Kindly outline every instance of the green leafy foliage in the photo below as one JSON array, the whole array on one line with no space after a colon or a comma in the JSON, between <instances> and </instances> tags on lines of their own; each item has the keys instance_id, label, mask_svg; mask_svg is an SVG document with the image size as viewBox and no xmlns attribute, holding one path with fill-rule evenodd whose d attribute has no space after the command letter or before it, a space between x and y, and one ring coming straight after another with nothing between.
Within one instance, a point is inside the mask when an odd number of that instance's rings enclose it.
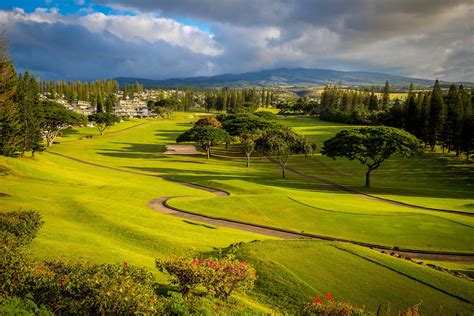
<instances>
[{"instance_id":1,"label":"green leafy foliage","mask_svg":"<svg viewBox=\"0 0 474 316\"><path fill-rule=\"evenodd\" d=\"M153 106L153 110L156 114L162 118L168 119L172 119L175 110L179 107L179 103L177 100L173 99L164 99L157 101Z\"/></svg>"},{"instance_id":2,"label":"green leafy foliage","mask_svg":"<svg viewBox=\"0 0 474 316\"><path fill-rule=\"evenodd\" d=\"M218 128L222 127L222 123L214 116L207 116L203 118L201 118L193 125L196 126L210 126Z\"/></svg>"},{"instance_id":3,"label":"green leafy foliage","mask_svg":"<svg viewBox=\"0 0 474 316\"><path fill-rule=\"evenodd\" d=\"M11 212L4 212L0 213L0 231L1 247L11 249L27 245L35 238L43 223L39 212L35 211L13 211Z\"/></svg>"},{"instance_id":4,"label":"green leafy foliage","mask_svg":"<svg viewBox=\"0 0 474 316\"><path fill-rule=\"evenodd\" d=\"M211 153L211 148L216 145L224 143L230 143L232 140L229 134L225 130L211 126L207 125L202 125L198 126L195 126L189 130L179 136L176 141L179 143L182 142L197 142L202 149L206 151L207 157L209 160Z\"/></svg>"},{"instance_id":5,"label":"green leafy foliage","mask_svg":"<svg viewBox=\"0 0 474 316\"><path fill-rule=\"evenodd\" d=\"M53 315L52 311L50 311L47 307L43 305L39 307L29 298L22 299L22 298L13 296L9 297L0 297L0 315L31 315L42 316Z\"/></svg>"},{"instance_id":6,"label":"green leafy foliage","mask_svg":"<svg viewBox=\"0 0 474 316\"><path fill-rule=\"evenodd\" d=\"M72 111L65 108L62 105L52 101L46 101L41 104L41 117L40 128L44 137L45 137L47 143L47 147L51 146L51 145L54 140L59 134L61 130L75 126L85 125L87 122L87 117L78 113Z\"/></svg>"},{"instance_id":7,"label":"green leafy foliage","mask_svg":"<svg viewBox=\"0 0 474 316\"><path fill-rule=\"evenodd\" d=\"M388 127L368 127L341 131L334 137L324 142L322 154L334 159L338 157L345 157L351 160L357 160L362 164L367 166L368 170L366 174L366 187L370 187L370 175L371 171L376 169L380 166L382 162L389 158L394 154L398 154L403 157L410 157L420 153L421 149L419 141L412 135L400 129Z\"/></svg>"},{"instance_id":8,"label":"green leafy foliage","mask_svg":"<svg viewBox=\"0 0 474 316\"><path fill-rule=\"evenodd\" d=\"M303 154L308 156L312 154L316 148L316 143L305 137L298 134L292 129L289 127L278 127L280 128L266 130L262 136L257 140L256 145L257 149L263 154L276 157L281 167L282 174L282 178L285 178L285 169L287 165L289 156L296 154Z\"/></svg>"},{"instance_id":9,"label":"green leafy foliage","mask_svg":"<svg viewBox=\"0 0 474 316\"><path fill-rule=\"evenodd\" d=\"M235 291L245 292L253 287L256 276L255 270L247 264L236 259L228 258L191 259L180 257L173 257L165 260L157 260L156 265L158 269L171 275L171 283L177 286L180 291L185 294L198 286L204 286L209 294L213 294L217 297L226 299Z\"/></svg>"},{"instance_id":10,"label":"green leafy foliage","mask_svg":"<svg viewBox=\"0 0 474 316\"><path fill-rule=\"evenodd\" d=\"M120 122L120 117L116 115L109 113L96 113L88 116L89 120L89 121L93 122L96 124L99 131L102 136L104 132L104 131L111 126L115 125L115 124Z\"/></svg>"},{"instance_id":11,"label":"green leafy foliage","mask_svg":"<svg viewBox=\"0 0 474 316\"><path fill-rule=\"evenodd\" d=\"M319 316L356 316L371 315L373 314L364 311L363 309L355 307L351 305L347 302L336 302L333 297L331 293L327 293L327 294L323 296L317 295L305 306L302 312L303 315L308 316L312 315Z\"/></svg>"},{"instance_id":12,"label":"green leafy foliage","mask_svg":"<svg viewBox=\"0 0 474 316\"><path fill-rule=\"evenodd\" d=\"M38 273L34 275L29 290L35 301L49 306L55 310L71 313L100 314L109 314L152 313L158 310L158 298L155 293L155 288L152 276L145 268L130 267L127 263L121 264L104 264L100 265L85 263L66 264L62 262L51 262L45 264Z\"/></svg>"}]
</instances>

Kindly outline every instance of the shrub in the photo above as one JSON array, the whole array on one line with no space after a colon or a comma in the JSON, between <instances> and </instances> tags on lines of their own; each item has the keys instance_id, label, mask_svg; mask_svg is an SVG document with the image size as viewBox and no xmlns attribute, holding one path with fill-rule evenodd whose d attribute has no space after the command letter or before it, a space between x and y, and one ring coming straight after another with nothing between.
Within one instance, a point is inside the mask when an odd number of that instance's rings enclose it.
<instances>
[{"instance_id":1,"label":"shrub","mask_svg":"<svg viewBox=\"0 0 474 316\"><path fill-rule=\"evenodd\" d=\"M207 282L212 278L213 271L208 267L200 266L196 265L194 260L182 257L173 257L163 260L156 259L156 267L162 272L167 273L171 276L170 283L178 287L178 289L181 293L186 294L192 289Z\"/></svg>"},{"instance_id":2,"label":"shrub","mask_svg":"<svg viewBox=\"0 0 474 316\"><path fill-rule=\"evenodd\" d=\"M222 127L222 123L214 116L208 116L201 118L197 121L196 120L195 126L201 126L205 125L214 127L218 128Z\"/></svg>"},{"instance_id":3,"label":"shrub","mask_svg":"<svg viewBox=\"0 0 474 316\"><path fill-rule=\"evenodd\" d=\"M13 296L11 297L0 297L0 315L26 315L47 316L54 314L44 306L38 307L32 300L27 298L25 299Z\"/></svg>"},{"instance_id":4,"label":"shrub","mask_svg":"<svg viewBox=\"0 0 474 316\"><path fill-rule=\"evenodd\" d=\"M26 285L27 281L33 274L35 269L31 261L27 259L21 251L21 247L30 243L35 237L42 224L41 217L39 213L35 211L15 211L11 212L0 213L0 296L14 295L18 295L22 296L27 294Z\"/></svg>"},{"instance_id":5,"label":"shrub","mask_svg":"<svg viewBox=\"0 0 474 316\"><path fill-rule=\"evenodd\" d=\"M246 264L235 259L228 258L216 259L189 259L181 257L173 257L166 260L157 260L156 265L160 271L165 272L171 275L171 283L177 286L184 295L192 289L200 285L205 287L209 293L217 297L226 299L235 291L246 291L253 287L256 276L255 270Z\"/></svg>"},{"instance_id":6,"label":"shrub","mask_svg":"<svg viewBox=\"0 0 474 316\"><path fill-rule=\"evenodd\" d=\"M0 213L0 238L1 246L3 250L11 249L27 245L35 238L38 231L43 224L39 212L35 211L13 211L11 212L6 212Z\"/></svg>"},{"instance_id":7,"label":"shrub","mask_svg":"<svg viewBox=\"0 0 474 316\"><path fill-rule=\"evenodd\" d=\"M277 118L277 117L274 113L267 111L259 111L254 113L252 113L256 116L260 117L262 119L270 121L278 119Z\"/></svg>"},{"instance_id":8,"label":"shrub","mask_svg":"<svg viewBox=\"0 0 474 316\"><path fill-rule=\"evenodd\" d=\"M155 293L155 288L151 274L146 269L129 266L126 262L122 265L116 264L105 264L99 265L87 263L75 264L65 264L60 261L46 264L32 280L29 290L34 299L38 303L47 305L56 311L70 313L93 314L117 314L150 313L157 312L158 306L158 299Z\"/></svg>"},{"instance_id":9,"label":"shrub","mask_svg":"<svg viewBox=\"0 0 474 316\"><path fill-rule=\"evenodd\" d=\"M324 296L316 295L312 300L312 301L305 306L302 313L303 315L334 316L341 316L370 315L370 313L365 312L363 309L357 308L353 306L346 302L335 302L335 301L331 293L328 293Z\"/></svg>"},{"instance_id":10,"label":"shrub","mask_svg":"<svg viewBox=\"0 0 474 316\"><path fill-rule=\"evenodd\" d=\"M195 261L198 266L204 266L211 267L214 271L214 276L210 283L206 287L211 289L217 297L223 298L227 298L235 291L246 291L253 288L256 277L256 273L253 267L248 266L245 262L241 262L237 259L225 258L220 259L212 259Z\"/></svg>"}]
</instances>

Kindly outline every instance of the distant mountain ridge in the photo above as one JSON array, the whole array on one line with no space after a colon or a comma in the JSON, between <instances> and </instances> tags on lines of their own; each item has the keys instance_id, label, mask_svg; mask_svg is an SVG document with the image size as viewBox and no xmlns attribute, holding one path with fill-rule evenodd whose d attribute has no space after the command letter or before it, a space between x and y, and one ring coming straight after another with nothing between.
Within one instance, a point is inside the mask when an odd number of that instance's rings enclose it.
<instances>
[{"instance_id":1,"label":"distant mountain ridge","mask_svg":"<svg viewBox=\"0 0 474 316\"><path fill-rule=\"evenodd\" d=\"M306 68L280 68L237 74L224 74L212 76L203 76L183 78L174 78L162 80L158 80L139 78L122 77L116 78L120 85L139 82L146 87L177 87L191 86L202 87L225 86L301 86L335 84L340 82L344 85L356 86L354 85L383 85L387 79L391 85L406 85L413 83L418 86L433 86L434 80L405 77L383 73L358 71L340 71L314 68L310 69ZM474 86L473 82L463 82L469 86ZM443 82L447 84L450 82Z\"/></svg>"}]
</instances>

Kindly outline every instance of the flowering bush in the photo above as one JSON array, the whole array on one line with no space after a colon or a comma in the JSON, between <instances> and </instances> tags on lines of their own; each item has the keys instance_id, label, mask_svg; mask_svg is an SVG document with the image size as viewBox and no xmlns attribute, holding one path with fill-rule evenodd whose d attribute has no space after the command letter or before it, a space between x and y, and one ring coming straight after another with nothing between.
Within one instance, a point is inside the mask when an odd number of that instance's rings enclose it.
<instances>
[{"instance_id":1,"label":"flowering bush","mask_svg":"<svg viewBox=\"0 0 474 316\"><path fill-rule=\"evenodd\" d=\"M313 298L311 302L307 304L303 310L303 315L333 316L341 316L370 315L370 313L365 312L363 309L357 308L353 306L346 302L336 302L333 297L331 293L327 293L327 294L323 296L317 295Z\"/></svg>"},{"instance_id":2,"label":"flowering bush","mask_svg":"<svg viewBox=\"0 0 474 316\"><path fill-rule=\"evenodd\" d=\"M255 270L246 264L235 259L228 258L216 259L190 259L179 257L173 257L166 260L157 260L156 265L160 271L165 272L171 275L171 283L177 285L179 289L182 293L188 293L191 289L200 285L205 287L209 293L221 298L227 298L235 291L244 291L253 287L256 276Z\"/></svg>"},{"instance_id":3,"label":"flowering bush","mask_svg":"<svg viewBox=\"0 0 474 316\"><path fill-rule=\"evenodd\" d=\"M58 312L94 314L112 314L151 313L158 311L158 299L155 293L155 288L151 274L146 269L128 266L128 264L106 264L98 265L86 263L76 264L65 264L61 262L46 263L32 280L29 290L35 302L46 305Z\"/></svg>"}]
</instances>

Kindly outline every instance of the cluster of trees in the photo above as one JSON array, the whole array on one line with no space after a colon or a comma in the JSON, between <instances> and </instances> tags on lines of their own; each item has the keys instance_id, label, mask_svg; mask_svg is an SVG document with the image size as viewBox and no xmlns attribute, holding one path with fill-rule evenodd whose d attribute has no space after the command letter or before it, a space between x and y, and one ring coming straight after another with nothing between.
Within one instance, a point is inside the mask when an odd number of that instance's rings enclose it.
<instances>
[{"instance_id":1,"label":"cluster of trees","mask_svg":"<svg viewBox=\"0 0 474 316\"><path fill-rule=\"evenodd\" d=\"M282 176L285 179L285 172L288 162L289 156L296 154L300 154L311 155L316 148L316 144L309 139L296 133L294 130L289 127L282 126L273 121L267 119L269 115L264 112L261 115L258 111L256 114L242 114L220 115L218 118L214 117L206 117L198 120L192 128L179 136L176 142L197 142L201 148L205 150L209 159L212 147L224 143L238 142L243 152L246 156L246 163L249 168L252 152L257 151L261 155L270 156L278 162L281 168Z\"/></svg>"},{"instance_id":2,"label":"cluster of trees","mask_svg":"<svg viewBox=\"0 0 474 316\"><path fill-rule=\"evenodd\" d=\"M425 146L429 146L433 150L438 144L443 150L454 151L458 157L463 153L469 158L474 147L474 112L473 108L474 94L462 86L452 84L447 93L443 93L437 79L432 91L423 91L415 92L412 84L405 101L396 100L390 101L390 89L388 81L380 94L370 91L363 91L347 90L334 87L325 87L319 102L305 98L299 98L293 105L283 104L279 106L282 113L299 113L313 115L319 115L321 119L344 123L366 125L382 125L395 127L406 130L422 140Z\"/></svg>"},{"instance_id":3,"label":"cluster of trees","mask_svg":"<svg viewBox=\"0 0 474 316\"><path fill-rule=\"evenodd\" d=\"M452 84L447 94L443 94L438 81L437 80L431 93L425 92L416 93L410 92L405 103L397 102L379 121L388 125L404 129L419 138L427 146L429 146L433 151L436 145L440 145L443 150L454 151L458 157L464 152L468 160L474 147L474 120L473 99L474 95L465 89L462 85L458 86Z\"/></svg>"},{"instance_id":4,"label":"cluster of trees","mask_svg":"<svg viewBox=\"0 0 474 316\"><path fill-rule=\"evenodd\" d=\"M334 112L341 113L348 113L357 118L373 111L385 110L389 108L390 104L389 84L387 81L381 92L376 92L374 88L370 90L351 90L338 88L337 86L326 86L322 93L319 102L315 100L310 99L306 96L298 98L295 103L281 103L277 105L281 114L287 114L291 113L296 114L323 115L327 115Z\"/></svg>"},{"instance_id":5,"label":"cluster of trees","mask_svg":"<svg viewBox=\"0 0 474 316\"><path fill-rule=\"evenodd\" d=\"M87 117L69 110L54 101L41 101L39 95L39 85L36 79L27 72L17 76L12 62L7 57L5 48L0 53L0 154L7 156L23 156L27 152L35 153L43 150L47 147L51 146L62 130L74 126L80 126L87 124ZM119 117L109 113L105 113L98 107L98 113L89 117L89 120L95 122L101 135L105 129L119 121Z\"/></svg>"},{"instance_id":6,"label":"cluster of trees","mask_svg":"<svg viewBox=\"0 0 474 316\"><path fill-rule=\"evenodd\" d=\"M197 105L205 107L207 111L215 111L231 113L247 113L254 112L259 107L270 107L275 101L275 96L273 92L265 87L258 91L256 88L242 89L224 87L220 88L203 90L198 90L192 87L189 87L181 90L177 88L172 93L168 94L162 92L158 94L158 102L162 101L173 102L174 110L179 111L188 111ZM150 104L149 107L153 107L154 104Z\"/></svg>"},{"instance_id":7,"label":"cluster of trees","mask_svg":"<svg viewBox=\"0 0 474 316\"><path fill-rule=\"evenodd\" d=\"M11 62L5 59L0 65L0 71L2 75L0 79L0 154L8 156L23 155L27 152L31 152L33 156L36 152L44 150L43 140L46 140L46 146L50 146L61 130L71 126L84 124L87 121L85 116L67 110L62 106L53 102L43 101L39 101L39 93L38 84L34 77L30 75L27 70L23 75L16 76L14 68Z\"/></svg>"},{"instance_id":8,"label":"cluster of trees","mask_svg":"<svg viewBox=\"0 0 474 316\"><path fill-rule=\"evenodd\" d=\"M129 99L133 99L137 93L139 93L143 92L144 88L143 85L137 81L133 84L126 84L121 87L121 89L123 92L123 98L128 97Z\"/></svg>"},{"instance_id":9,"label":"cluster of trees","mask_svg":"<svg viewBox=\"0 0 474 316\"><path fill-rule=\"evenodd\" d=\"M275 102L275 97L273 91L263 88L260 91L255 88L244 89L222 88L221 89L207 90L204 93L204 105L208 111L220 111L234 114L239 113L253 112L259 107L268 107Z\"/></svg>"},{"instance_id":10,"label":"cluster of trees","mask_svg":"<svg viewBox=\"0 0 474 316\"><path fill-rule=\"evenodd\" d=\"M65 99L72 103L79 100L84 101L92 102L100 96L105 100L105 96L116 93L119 89L118 83L114 80L101 80L92 82L70 81L64 81L60 80L58 81L40 81L39 86L39 91L41 94L49 96L50 99Z\"/></svg>"}]
</instances>

